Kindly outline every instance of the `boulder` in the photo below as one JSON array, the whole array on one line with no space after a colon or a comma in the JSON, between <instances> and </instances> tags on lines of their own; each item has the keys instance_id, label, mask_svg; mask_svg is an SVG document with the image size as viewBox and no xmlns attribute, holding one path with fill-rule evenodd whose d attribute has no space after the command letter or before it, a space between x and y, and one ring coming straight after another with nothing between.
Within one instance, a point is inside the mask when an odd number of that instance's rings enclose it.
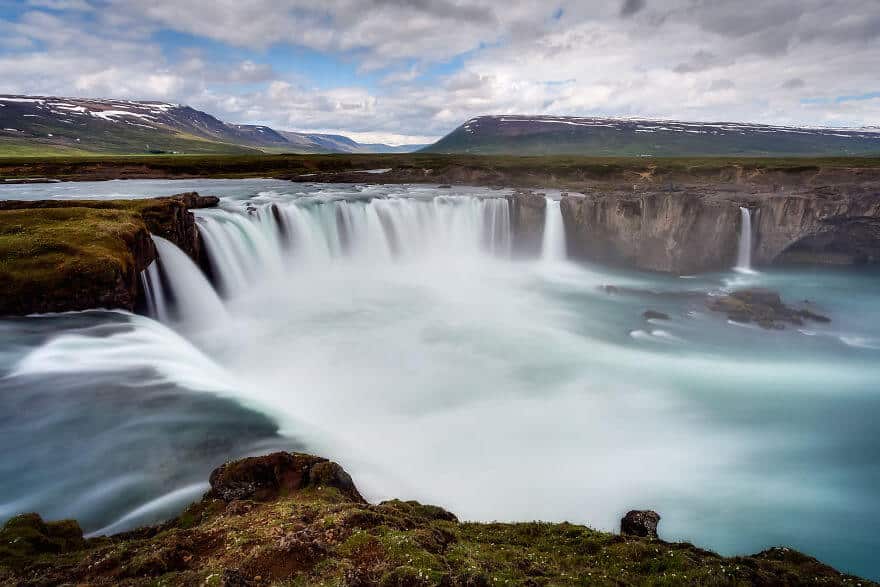
<instances>
[{"instance_id":1,"label":"boulder","mask_svg":"<svg viewBox=\"0 0 880 587\"><path fill-rule=\"evenodd\" d=\"M0 560L13 560L24 557L29 557L46 553L64 553L82 549L85 545L82 529L75 520L64 520L52 522L45 522L37 513L24 513L16 516L7 521L0 531Z\"/></svg>"},{"instance_id":2,"label":"boulder","mask_svg":"<svg viewBox=\"0 0 880 587\"><path fill-rule=\"evenodd\" d=\"M212 472L209 479L211 487L208 496L228 502L239 500L269 501L309 487L332 487L338 489L345 495L358 502L365 502L347 472L339 465L324 458L298 453L277 452L268 455L257 457L250 457L226 463Z\"/></svg>"},{"instance_id":3,"label":"boulder","mask_svg":"<svg viewBox=\"0 0 880 587\"><path fill-rule=\"evenodd\" d=\"M621 520L621 534L654 539L658 538L657 528L661 517L657 512L650 510L630 510Z\"/></svg>"}]
</instances>

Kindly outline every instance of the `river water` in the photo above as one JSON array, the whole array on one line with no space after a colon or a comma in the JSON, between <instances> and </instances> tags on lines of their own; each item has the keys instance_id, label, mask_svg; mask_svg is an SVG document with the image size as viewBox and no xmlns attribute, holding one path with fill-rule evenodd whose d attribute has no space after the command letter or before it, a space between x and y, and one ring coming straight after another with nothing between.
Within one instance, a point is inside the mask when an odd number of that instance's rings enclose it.
<instances>
[{"instance_id":1,"label":"river water","mask_svg":"<svg viewBox=\"0 0 880 587\"><path fill-rule=\"evenodd\" d=\"M779 544L790 545L847 571L878 579L880 446L875 423L880 413L880 273L868 270L800 268L718 273L682 278L565 262L564 231L554 214L542 254L532 259L512 258L506 192L457 187L300 184L270 180L194 180L48 184L0 187L0 199L144 197L193 190L222 197L220 208L195 212L212 264L214 288L168 243L158 244L163 260L145 277L159 293L148 316L99 311L0 320L0 519L34 510L49 518L77 517L88 532L114 532L169 517L204 491L209 470L229 458L281 449L310 451L341 462L370 500L398 497L436 503L470 520L565 520L613 531L628 508L650 508L662 513L661 534L666 540L687 540L725 554L746 554ZM750 286L771 287L792 303L805 301L833 322L771 331L731 323L705 309L705 296ZM645 321L647 308L669 314L670 320ZM622 288L609 295L602 285Z\"/></svg>"}]
</instances>

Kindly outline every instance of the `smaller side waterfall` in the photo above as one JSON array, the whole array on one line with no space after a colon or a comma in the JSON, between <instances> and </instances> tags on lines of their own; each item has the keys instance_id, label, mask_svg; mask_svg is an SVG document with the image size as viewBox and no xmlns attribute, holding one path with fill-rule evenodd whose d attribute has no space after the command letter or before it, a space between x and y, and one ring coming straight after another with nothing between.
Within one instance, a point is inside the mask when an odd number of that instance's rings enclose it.
<instances>
[{"instance_id":1,"label":"smaller side waterfall","mask_svg":"<svg viewBox=\"0 0 880 587\"><path fill-rule=\"evenodd\" d=\"M141 282L145 293L148 313L151 317L163 322L168 322L170 318L168 307L165 299L158 262L158 260L152 262L140 275Z\"/></svg>"},{"instance_id":2,"label":"smaller side waterfall","mask_svg":"<svg viewBox=\"0 0 880 587\"><path fill-rule=\"evenodd\" d=\"M173 299L176 317L181 321L197 327L207 327L225 319L227 315L225 307L210 283L197 266L187 255L171 242L154 234L152 237L159 255L159 262L167 280L169 291L163 292L158 270L150 274L150 269L155 263L148 267L145 279L149 280L153 298L153 304L156 309L156 317L166 323L170 317L166 301L169 297Z\"/></svg>"},{"instance_id":3,"label":"smaller side waterfall","mask_svg":"<svg viewBox=\"0 0 880 587\"><path fill-rule=\"evenodd\" d=\"M565 231L563 221L560 201L547 197L546 200L544 229L542 247L542 260L546 262L560 261L565 260L567 255Z\"/></svg>"},{"instance_id":4,"label":"smaller side waterfall","mask_svg":"<svg viewBox=\"0 0 880 587\"><path fill-rule=\"evenodd\" d=\"M741 227L738 248L737 260L735 269L744 272L751 272L751 257L752 241L751 218L750 210L745 207L740 207L741 219Z\"/></svg>"}]
</instances>

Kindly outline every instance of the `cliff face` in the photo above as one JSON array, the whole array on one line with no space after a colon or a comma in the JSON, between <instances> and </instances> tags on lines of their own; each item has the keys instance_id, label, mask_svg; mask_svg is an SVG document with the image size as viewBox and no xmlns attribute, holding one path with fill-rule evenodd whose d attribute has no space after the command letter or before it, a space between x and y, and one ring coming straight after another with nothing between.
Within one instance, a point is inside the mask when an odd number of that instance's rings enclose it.
<instances>
[{"instance_id":1,"label":"cliff face","mask_svg":"<svg viewBox=\"0 0 880 587\"><path fill-rule=\"evenodd\" d=\"M562 199L562 210L568 243L568 250L575 256L595 262L673 273L695 273L732 265L736 254L739 226L739 208L729 202L708 202L697 194L681 193L649 193L633 196L601 197L591 196L583 197L567 196Z\"/></svg>"},{"instance_id":2,"label":"cliff face","mask_svg":"<svg viewBox=\"0 0 880 587\"><path fill-rule=\"evenodd\" d=\"M546 202L544 196L525 191L521 191L507 197L510 211L512 242L515 255L534 256L540 254L544 225Z\"/></svg>"},{"instance_id":3,"label":"cliff face","mask_svg":"<svg viewBox=\"0 0 880 587\"><path fill-rule=\"evenodd\" d=\"M780 195L770 196L753 204L755 212L753 257L758 264L786 262L837 264L880 263L880 194L868 191L847 194L843 196L834 193L826 194L821 191L815 194L786 196Z\"/></svg>"},{"instance_id":4,"label":"cliff face","mask_svg":"<svg viewBox=\"0 0 880 587\"><path fill-rule=\"evenodd\" d=\"M880 190L873 184L843 183L839 185L769 185L765 183L724 186L693 186L682 189L635 185L631 191L619 189L591 190L584 196L565 195L562 200L562 211L567 234L569 254L573 257L601 263L648 270L685 274L726 269L735 264L742 225L739 206L748 207L752 220L752 263L759 266L786 263L855 264L880 262Z\"/></svg>"},{"instance_id":5,"label":"cliff face","mask_svg":"<svg viewBox=\"0 0 880 587\"><path fill-rule=\"evenodd\" d=\"M15 315L103 308L135 309L140 289L139 273L156 259L156 251L149 233L158 234L174 242L198 262L201 249L194 218L188 209L216 205L218 198L188 194L149 200L102 201L0 201L0 281L2 288L0 299L0 315Z\"/></svg>"}]
</instances>

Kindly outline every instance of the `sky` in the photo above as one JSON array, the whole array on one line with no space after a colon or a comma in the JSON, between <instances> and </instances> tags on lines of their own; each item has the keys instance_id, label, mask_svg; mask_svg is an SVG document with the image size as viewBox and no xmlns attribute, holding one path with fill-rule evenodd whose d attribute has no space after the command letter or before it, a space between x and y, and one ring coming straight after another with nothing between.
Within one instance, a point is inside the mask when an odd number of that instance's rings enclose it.
<instances>
[{"instance_id":1,"label":"sky","mask_svg":"<svg viewBox=\"0 0 880 587\"><path fill-rule=\"evenodd\" d=\"M187 104L233 123L265 124L283 130L344 133L360 141L399 144L433 142L471 117L490 114L616 116L837 126L880 126L880 0L233 0L0 0L0 93L157 100Z\"/></svg>"}]
</instances>

